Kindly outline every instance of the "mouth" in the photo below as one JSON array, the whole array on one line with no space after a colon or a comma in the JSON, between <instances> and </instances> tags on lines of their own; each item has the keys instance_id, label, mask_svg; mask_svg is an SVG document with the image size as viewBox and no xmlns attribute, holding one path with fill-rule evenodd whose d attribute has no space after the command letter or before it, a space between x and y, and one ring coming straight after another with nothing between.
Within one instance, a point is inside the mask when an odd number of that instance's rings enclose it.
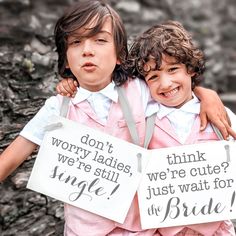
<instances>
[{"instance_id":1,"label":"mouth","mask_svg":"<svg viewBox=\"0 0 236 236\"><path fill-rule=\"evenodd\" d=\"M163 96L167 98L172 97L179 91L179 87L178 87L176 88L175 88L167 92L161 93Z\"/></svg>"},{"instance_id":2,"label":"mouth","mask_svg":"<svg viewBox=\"0 0 236 236\"><path fill-rule=\"evenodd\" d=\"M85 71L89 72L93 72L96 68L96 65L90 62L87 62L83 64L82 67Z\"/></svg>"},{"instance_id":3,"label":"mouth","mask_svg":"<svg viewBox=\"0 0 236 236\"><path fill-rule=\"evenodd\" d=\"M87 62L83 64L82 67L85 67L94 66L96 65L91 62Z\"/></svg>"}]
</instances>

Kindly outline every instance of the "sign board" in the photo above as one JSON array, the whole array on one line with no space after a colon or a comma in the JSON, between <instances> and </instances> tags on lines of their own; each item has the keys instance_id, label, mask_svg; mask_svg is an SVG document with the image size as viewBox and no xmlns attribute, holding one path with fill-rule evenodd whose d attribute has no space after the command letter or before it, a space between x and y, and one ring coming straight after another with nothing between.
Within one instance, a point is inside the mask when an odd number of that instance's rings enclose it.
<instances>
[{"instance_id":1,"label":"sign board","mask_svg":"<svg viewBox=\"0 0 236 236\"><path fill-rule=\"evenodd\" d=\"M148 154L145 149L128 142L122 140L64 118L55 116L51 121L57 128L47 132L44 138L34 165L27 187L31 189L59 200L118 222L123 223L141 179L141 172L138 170L140 165L145 166L147 161Z\"/></svg>"},{"instance_id":2,"label":"sign board","mask_svg":"<svg viewBox=\"0 0 236 236\"><path fill-rule=\"evenodd\" d=\"M236 143L227 141L213 141L205 143L190 145L159 149L149 150L150 159L145 169L138 191L139 204L141 219L141 224L143 229L164 227L193 224L231 219L236 219L236 202L235 198L236 186Z\"/></svg>"}]
</instances>

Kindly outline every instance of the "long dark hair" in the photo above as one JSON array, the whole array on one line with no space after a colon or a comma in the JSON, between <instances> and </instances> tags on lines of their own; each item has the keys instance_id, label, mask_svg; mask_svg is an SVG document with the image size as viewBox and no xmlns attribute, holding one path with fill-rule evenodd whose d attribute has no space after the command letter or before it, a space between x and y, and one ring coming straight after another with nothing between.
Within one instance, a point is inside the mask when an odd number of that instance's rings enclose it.
<instances>
[{"instance_id":1,"label":"long dark hair","mask_svg":"<svg viewBox=\"0 0 236 236\"><path fill-rule=\"evenodd\" d=\"M105 1L101 0L79 0L76 4L70 7L60 19L56 23L54 32L56 48L58 53L58 70L59 74L63 77L70 77L75 78L70 69L66 69L67 62L66 51L67 53L68 36L72 34L75 31L83 27L95 19L97 23L89 32L88 37L92 36L99 32L108 16L110 16L112 20L113 33L117 57L121 63L119 65L117 64L112 75L112 80L118 85L123 84L127 79L127 74L124 66L127 59L128 54L127 45L127 37L125 28L123 23L120 17L116 11L109 5Z\"/></svg>"}]
</instances>

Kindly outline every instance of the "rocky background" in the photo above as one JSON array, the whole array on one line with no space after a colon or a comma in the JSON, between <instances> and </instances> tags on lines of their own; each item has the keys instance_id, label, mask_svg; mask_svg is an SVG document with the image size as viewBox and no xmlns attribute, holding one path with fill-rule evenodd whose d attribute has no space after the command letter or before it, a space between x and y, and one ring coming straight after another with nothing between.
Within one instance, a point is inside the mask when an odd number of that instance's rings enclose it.
<instances>
[{"instance_id":1,"label":"rocky background","mask_svg":"<svg viewBox=\"0 0 236 236\"><path fill-rule=\"evenodd\" d=\"M56 56L53 38L53 30L55 22L66 6L74 2L73 0L0 0L0 153L15 138L24 125L37 111L43 104L46 98L55 93L55 86L58 81L56 70ZM215 90L221 95L223 102L236 113L236 41L236 0L194 0L190 1L180 0L109 0L113 7L121 14L127 29L131 42L133 37L155 23L168 19L180 20L186 28L191 31L194 37L205 52L207 59L207 70L205 74L205 86ZM62 203L26 189L27 182L35 157L35 153L0 185L0 235L36 236L63 235L63 208Z\"/></svg>"}]
</instances>

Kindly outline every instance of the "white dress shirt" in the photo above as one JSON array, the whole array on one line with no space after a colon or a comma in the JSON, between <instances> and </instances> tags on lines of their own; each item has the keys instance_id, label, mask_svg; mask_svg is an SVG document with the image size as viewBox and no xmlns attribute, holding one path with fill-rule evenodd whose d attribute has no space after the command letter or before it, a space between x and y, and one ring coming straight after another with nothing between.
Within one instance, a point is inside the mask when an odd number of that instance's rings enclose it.
<instances>
[{"instance_id":1,"label":"white dress shirt","mask_svg":"<svg viewBox=\"0 0 236 236\"><path fill-rule=\"evenodd\" d=\"M146 112L146 117L147 117L157 112L157 116L160 120L161 119L166 116L168 120L169 120L175 132L179 139L180 143L184 144L187 138L190 134L193 124L197 115L199 115L200 111L200 102L198 98L193 94L193 98L182 106L183 107L177 108L164 106L164 105L153 102L155 101L150 101L147 107ZM232 128L236 131L236 116L232 111L227 108L226 108L232 124ZM208 125L205 131L212 131L212 126Z\"/></svg>"},{"instance_id":2,"label":"white dress shirt","mask_svg":"<svg viewBox=\"0 0 236 236\"><path fill-rule=\"evenodd\" d=\"M77 92L75 98L70 99L74 105L75 104L87 100L101 121L106 122L112 101L117 102L118 100L118 94L114 83L112 82L103 89L97 92L92 92L87 90L80 87ZM33 142L40 145L43 139L44 133L45 133L44 128L48 123L52 115L60 115L60 104L56 96L53 96L46 100L44 105L38 112L26 125L20 133L20 135ZM141 97L144 111L146 110L146 106L150 98L149 90L144 81L138 80L140 79L135 79L135 84L136 82ZM132 107L132 104L129 105Z\"/></svg>"}]
</instances>

